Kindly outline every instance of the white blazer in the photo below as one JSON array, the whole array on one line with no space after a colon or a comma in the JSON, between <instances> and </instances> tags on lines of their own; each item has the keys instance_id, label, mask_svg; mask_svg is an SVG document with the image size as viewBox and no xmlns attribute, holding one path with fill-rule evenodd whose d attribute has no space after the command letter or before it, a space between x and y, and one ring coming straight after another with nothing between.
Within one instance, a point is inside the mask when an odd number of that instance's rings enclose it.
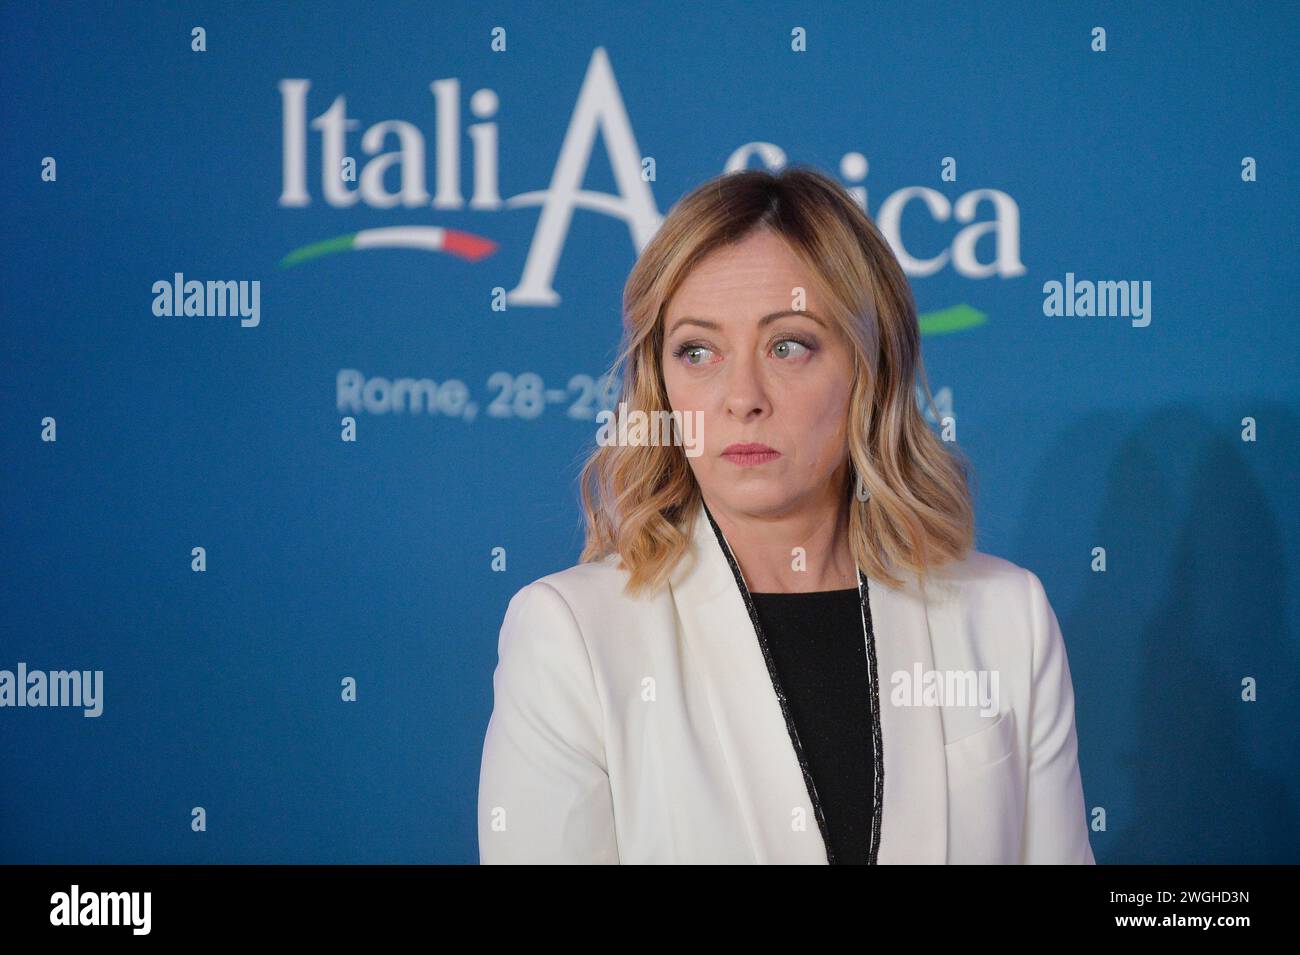
<instances>
[{"instance_id":1,"label":"white blazer","mask_svg":"<svg viewBox=\"0 0 1300 955\"><path fill-rule=\"evenodd\" d=\"M701 506L695 516L691 548L658 594L637 599L624 596L617 554L544 576L513 595L500 630L492 712L483 745L478 797L479 854L481 863L828 863L827 852L795 739L762 652L732 557ZM878 813L872 835L877 863L1093 863L1079 769L1071 676L1059 624L1037 575L1001 558L977 551L933 573L922 602L914 575L898 591L868 577L868 598L875 655ZM934 671L997 671L999 698L996 715L984 716L978 706L899 705L894 684Z\"/></svg>"}]
</instances>

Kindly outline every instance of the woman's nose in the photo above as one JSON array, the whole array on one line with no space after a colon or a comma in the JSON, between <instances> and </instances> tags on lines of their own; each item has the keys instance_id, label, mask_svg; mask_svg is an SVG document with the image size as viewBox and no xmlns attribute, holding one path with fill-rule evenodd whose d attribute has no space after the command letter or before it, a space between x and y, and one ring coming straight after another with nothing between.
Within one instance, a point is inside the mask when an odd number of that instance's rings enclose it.
<instances>
[{"instance_id":1,"label":"woman's nose","mask_svg":"<svg viewBox=\"0 0 1300 955\"><path fill-rule=\"evenodd\" d=\"M758 359L749 356L735 359L724 378L724 386L726 390L725 403L728 413L740 420L746 420L767 411L768 403L765 387L761 377Z\"/></svg>"}]
</instances>

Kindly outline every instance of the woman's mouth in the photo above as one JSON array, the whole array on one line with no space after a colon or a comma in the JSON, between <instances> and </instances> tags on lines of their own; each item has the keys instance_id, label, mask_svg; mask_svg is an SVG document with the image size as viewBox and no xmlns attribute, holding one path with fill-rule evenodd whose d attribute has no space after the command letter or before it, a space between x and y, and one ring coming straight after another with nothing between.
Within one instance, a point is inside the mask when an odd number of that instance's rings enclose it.
<instances>
[{"instance_id":1,"label":"woman's mouth","mask_svg":"<svg viewBox=\"0 0 1300 955\"><path fill-rule=\"evenodd\" d=\"M723 458L741 467L749 467L763 464L775 460L781 456L780 452L766 445L757 443L734 444L727 447L722 453Z\"/></svg>"}]
</instances>

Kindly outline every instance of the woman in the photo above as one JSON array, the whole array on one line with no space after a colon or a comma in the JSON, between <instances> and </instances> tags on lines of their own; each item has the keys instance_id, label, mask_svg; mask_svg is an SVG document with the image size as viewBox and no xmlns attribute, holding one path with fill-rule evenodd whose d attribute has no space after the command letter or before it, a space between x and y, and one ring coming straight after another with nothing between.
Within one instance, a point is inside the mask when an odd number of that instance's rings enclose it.
<instances>
[{"instance_id":1,"label":"woman","mask_svg":"<svg viewBox=\"0 0 1300 955\"><path fill-rule=\"evenodd\" d=\"M1072 685L1059 624L1036 574L974 548L968 466L926 426L913 389L925 384L915 306L900 266L874 225L832 179L797 166L782 172L744 171L718 177L679 201L641 255L625 286L622 408L694 417L702 454L670 442L600 443L582 474L587 530L582 563L524 586L510 601L500 633L494 707L484 745L478 793L481 862L642 863L1092 863L1077 755Z\"/></svg>"}]
</instances>

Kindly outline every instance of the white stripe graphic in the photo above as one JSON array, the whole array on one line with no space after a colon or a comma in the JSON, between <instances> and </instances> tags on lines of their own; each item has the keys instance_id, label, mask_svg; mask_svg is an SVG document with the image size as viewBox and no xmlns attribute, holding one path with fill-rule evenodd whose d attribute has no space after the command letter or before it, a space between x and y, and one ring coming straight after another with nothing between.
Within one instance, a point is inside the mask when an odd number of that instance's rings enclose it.
<instances>
[{"instance_id":1,"label":"white stripe graphic","mask_svg":"<svg viewBox=\"0 0 1300 955\"><path fill-rule=\"evenodd\" d=\"M440 251L443 247L445 231L442 227L393 227L363 230L356 233L353 244L353 249L396 248L414 248L432 251Z\"/></svg>"}]
</instances>

